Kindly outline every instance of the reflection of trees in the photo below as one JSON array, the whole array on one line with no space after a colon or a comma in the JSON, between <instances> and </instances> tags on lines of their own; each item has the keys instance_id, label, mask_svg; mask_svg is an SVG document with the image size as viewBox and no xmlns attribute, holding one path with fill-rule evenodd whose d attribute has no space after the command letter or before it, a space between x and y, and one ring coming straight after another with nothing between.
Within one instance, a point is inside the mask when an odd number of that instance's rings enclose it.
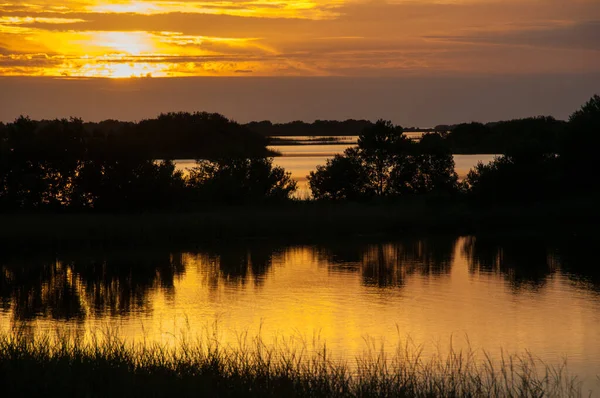
<instances>
[{"instance_id":1,"label":"reflection of trees","mask_svg":"<svg viewBox=\"0 0 600 398\"><path fill-rule=\"evenodd\" d=\"M82 302L77 290L77 281L69 267L51 258L46 257L28 261L8 262L3 262L0 266L0 294L3 310L11 310L15 319L22 320L30 320L39 316L57 319L79 319L85 316Z\"/></svg>"},{"instance_id":2,"label":"reflection of trees","mask_svg":"<svg viewBox=\"0 0 600 398\"><path fill-rule=\"evenodd\" d=\"M251 278L255 285L260 286L265 276L272 264L273 257L279 250L271 245L263 243L264 244L242 245L244 244L228 245L223 245L209 248L193 254L197 261L204 267L211 267L207 275L209 279L209 286L216 288L221 283L246 285Z\"/></svg>"},{"instance_id":3,"label":"reflection of trees","mask_svg":"<svg viewBox=\"0 0 600 398\"><path fill-rule=\"evenodd\" d=\"M143 252L125 252L83 256L79 255L61 256L14 257L0 260L0 301L4 311L11 311L15 320L28 320L38 317L47 317L64 320L83 319L90 313L96 315L123 315L133 311L143 311L149 308L148 295L153 288L158 287L165 289L167 293L172 292L174 277L183 271L183 267L180 256L161 251L145 251Z\"/></svg>"},{"instance_id":4,"label":"reflection of trees","mask_svg":"<svg viewBox=\"0 0 600 398\"><path fill-rule=\"evenodd\" d=\"M91 257L74 259L69 262L80 278L90 310L96 314L124 315L133 310L147 310L149 305L148 298L149 291L158 287L172 294L174 288L173 284L175 276L183 272L183 266L179 255L172 255L168 252L149 250L151 251L128 252L115 253L103 258Z\"/></svg>"},{"instance_id":5,"label":"reflection of trees","mask_svg":"<svg viewBox=\"0 0 600 398\"><path fill-rule=\"evenodd\" d=\"M467 237L462 248L464 254L468 261L471 272L475 271L493 273L502 275L514 289L527 288L537 289L544 286L548 277L556 271L555 266L549 255L547 247L543 242L534 240L499 240L498 238L488 239L480 237Z\"/></svg>"},{"instance_id":6,"label":"reflection of trees","mask_svg":"<svg viewBox=\"0 0 600 398\"><path fill-rule=\"evenodd\" d=\"M224 282L228 284L246 283L251 279L257 286L261 284L272 263L272 259L277 249L269 245L250 245L218 246L202 250L194 254L180 252L173 254L168 251L158 249L150 250L91 253L52 254L31 256L24 255L0 257L0 310L12 313L14 321L29 321L41 316L59 320L84 320L88 315L99 316L122 316L134 311L150 311L150 292L159 288L169 296L174 294L174 279L182 274L189 255L197 257L204 266L213 267L207 271L210 285L215 287Z\"/></svg>"},{"instance_id":7,"label":"reflection of trees","mask_svg":"<svg viewBox=\"0 0 600 398\"><path fill-rule=\"evenodd\" d=\"M402 286L410 275L437 276L448 273L451 267L456 239L448 238L430 238L419 240L410 240L388 243L361 244L357 245L347 242L341 245L331 245L317 248L318 255L329 263L330 267L338 271L360 272L365 285L381 287Z\"/></svg>"},{"instance_id":8,"label":"reflection of trees","mask_svg":"<svg viewBox=\"0 0 600 398\"><path fill-rule=\"evenodd\" d=\"M598 259L597 244L592 238L580 236L577 240L564 240L558 245L554 251L555 258L560 265L561 269L570 280L584 284L595 291L600 292L600 267L598 267Z\"/></svg>"}]
</instances>

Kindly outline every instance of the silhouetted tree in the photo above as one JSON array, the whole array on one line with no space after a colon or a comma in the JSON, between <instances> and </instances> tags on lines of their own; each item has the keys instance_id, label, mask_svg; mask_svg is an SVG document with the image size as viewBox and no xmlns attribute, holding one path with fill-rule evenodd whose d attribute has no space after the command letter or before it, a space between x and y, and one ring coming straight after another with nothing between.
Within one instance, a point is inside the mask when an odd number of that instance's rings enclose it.
<instances>
[{"instance_id":1,"label":"silhouetted tree","mask_svg":"<svg viewBox=\"0 0 600 398\"><path fill-rule=\"evenodd\" d=\"M564 166L567 181L565 185L571 190L578 192L600 191L600 181L598 177L600 174L600 164L596 158L598 149L600 146L600 96L594 95L588 102L570 116L568 128L563 137L561 147L559 152Z\"/></svg>"},{"instance_id":2,"label":"silhouetted tree","mask_svg":"<svg viewBox=\"0 0 600 398\"><path fill-rule=\"evenodd\" d=\"M356 135L364 129L372 125L372 122L365 120L350 120L341 121L317 120L312 123L308 123L301 121L295 121L287 123L271 123L270 121L252 122L245 125L252 131L268 137L271 136L341 136Z\"/></svg>"},{"instance_id":3,"label":"silhouetted tree","mask_svg":"<svg viewBox=\"0 0 600 398\"><path fill-rule=\"evenodd\" d=\"M368 198L373 196L374 192L369 188L368 182L369 178L367 173L359 159L355 147L346 151L345 155L337 155L332 159L327 160L327 165L318 165L316 171L310 173L309 178L309 185L313 195L317 199L346 200L359 200Z\"/></svg>"},{"instance_id":4,"label":"silhouetted tree","mask_svg":"<svg viewBox=\"0 0 600 398\"><path fill-rule=\"evenodd\" d=\"M189 179L176 169L173 162L165 159L172 155L201 157L203 161L202 201L219 200L251 201L288 198L295 187L288 174L263 157L269 153L266 147L266 138L218 114L200 113L171 113L137 123L107 121L99 123L83 123L81 119L37 121L22 117L7 125L0 126L0 211L20 209L89 209L115 211L134 211L171 208L184 205L184 200L193 197L189 192L199 193L194 188L200 180L197 173Z\"/></svg>"},{"instance_id":5,"label":"silhouetted tree","mask_svg":"<svg viewBox=\"0 0 600 398\"><path fill-rule=\"evenodd\" d=\"M532 118L506 122L493 128L500 130L504 129L523 133L521 137L509 140L503 156L499 157L487 165L479 164L469 172L465 182L468 190L478 202L519 202L542 201L589 192L597 191L600 186L598 178L600 167L595 159L595 151L600 143L600 96L594 96L578 111L571 116L566 131L563 123L551 118Z\"/></svg>"},{"instance_id":6,"label":"silhouetted tree","mask_svg":"<svg viewBox=\"0 0 600 398\"><path fill-rule=\"evenodd\" d=\"M279 201L289 199L291 194L296 190L296 183L283 168L273 165L271 159L265 158L248 159L244 158L231 158L213 161L209 160L198 160L195 168L191 169L187 185L193 192L195 200L204 201L213 201L229 203L271 201Z\"/></svg>"},{"instance_id":7,"label":"silhouetted tree","mask_svg":"<svg viewBox=\"0 0 600 398\"><path fill-rule=\"evenodd\" d=\"M175 166L172 161L157 162L150 160L139 160L134 159L108 160L101 160L82 162L78 170L72 199L72 207L94 208L100 210L120 210L124 211L171 208L184 199L185 182L181 171L176 171Z\"/></svg>"},{"instance_id":8,"label":"silhouetted tree","mask_svg":"<svg viewBox=\"0 0 600 398\"><path fill-rule=\"evenodd\" d=\"M511 120L507 121L492 122L485 124L475 122L460 124L452 128L450 133L446 136L446 140L453 153L490 154L506 154L517 151L522 151L522 148L535 148L539 151L546 153L552 152L556 153L560 136L565 127L565 122L556 120L548 115L528 118Z\"/></svg>"},{"instance_id":9,"label":"silhouetted tree","mask_svg":"<svg viewBox=\"0 0 600 398\"><path fill-rule=\"evenodd\" d=\"M415 143L404 135L401 127L392 125L389 121L380 120L374 125L365 129L359 137L357 147L348 149L341 155L336 157L324 166L320 166L308 176L310 186L316 199L344 199L353 200L372 197L392 197L409 194L436 192L451 192L455 190L457 178L454 168L453 157L443 139L437 134L426 135L420 143Z\"/></svg>"},{"instance_id":10,"label":"silhouetted tree","mask_svg":"<svg viewBox=\"0 0 600 398\"><path fill-rule=\"evenodd\" d=\"M393 184L395 184L395 191L400 194L407 193L428 193L432 192L441 193L451 193L457 190L458 177L454 169L454 158L449 147L440 134L434 133L429 133L424 135L418 143L411 143L412 149L412 155L396 165L392 179Z\"/></svg>"},{"instance_id":11,"label":"silhouetted tree","mask_svg":"<svg viewBox=\"0 0 600 398\"><path fill-rule=\"evenodd\" d=\"M551 154L523 154L519 156L504 155L487 164L478 163L476 167L469 172L465 180L466 188L473 198L482 203L523 202L540 201L555 198L563 194L558 188L560 183L561 173L556 155Z\"/></svg>"}]
</instances>

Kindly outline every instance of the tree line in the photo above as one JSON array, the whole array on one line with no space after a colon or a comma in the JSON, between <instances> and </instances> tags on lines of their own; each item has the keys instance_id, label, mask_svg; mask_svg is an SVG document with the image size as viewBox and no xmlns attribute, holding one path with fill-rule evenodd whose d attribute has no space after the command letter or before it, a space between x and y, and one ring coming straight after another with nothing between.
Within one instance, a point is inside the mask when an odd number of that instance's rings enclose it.
<instances>
[{"instance_id":1,"label":"tree line","mask_svg":"<svg viewBox=\"0 0 600 398\"><path fill-rule=\"evenodd\" d=\"M238 203L283 202L291 199L297 185L283 168L274 166L264 136L217 114L199 113L171 113L137 123L104 122L90 125L79 119L36 121L23 117L0 127L0 210L66 210L133 211L157 209L193 209L207 203ZM597 193L600 187L595 153L600 135L600 97L595 95L564 123L546 116L485 125L472 123L457 126L450 132L426 133L418 143L407 138L402 127L383 120L366 125L359 136L358 145L329 160L307 176L315 200L358 201L391 200L410 195L435 195L465 197L480 203L527 202ZM479 164L460 182L454 170L453 151L458 147L484 148L492 138L502 142L503 150L491 164ZM176 169L172 155L181 148L198 160L195 167L186 173Z\"/></svg>"},{"instance_id":2,"label":"tree line","mask_svg":"<svg viewBox=\"0 0 600 398\"><path fill-rule=\"evenodd\" d=\"M138 123L118 124L116 129L110 120L92 128L80 119L34 121L24 116L0 128L0 210L31 209L57 210L65 209L125 211L190 207L203 202L269 201L288 197L295 188L295 183L283 169L273 166L264 138L217 114L199 113L171 113ZM199 159L195 168L186 174L176 168L171 155L179 151L173 148L184 148L189 155Z\"/></svg>"},{"instance_id":3,"label":"tree line","mask_svg":"<svg viewBox=\"0 0 600 398\"><path fill-rule=\"evenodd\" d=\"M473 123L456 126L451 133L427 133L417 143L403 136L402 128L382 120L364 130L359 139L357 147L347 149L342 155L338 155L309 175L309 182L314 198L336 200L370 200L374 198L395 198L407 195L424 194L462 195L481 203L522 202L541 201L596 193L600 190L599 165L594 159L600 143L600 97L595 95L564 123L549 117L539 117L485 125ZM463 147L482 148L490 141L490 136L502 143L502 150L493 162L486 164L480 163L469 172L465 180L459 182L454 170L453 149L459 145Z\"/></svg>"},{"instance_id":4,"label":"tree line","mask_svg":"<svg viewBox=\"0 0 600 398\"><path fill-rule=\"evenodd\" d=\"M502 154L513 148L523 146L534 146L556 151L560 145L560 139L568 127L568 123L548 116L541 116L521 119L483 123L473 122L454 125L439 125L429 129L414 127L397 128L395 131L431 133L440 134L453 154ZM269 138L269 142L274 142L272 137L300 136L317 136L324 137L355 136L366 129L373 128L376 123L364 120L350 120L343 121L316 120L312 123L297 121L286 123L273 123L269 121L252 122L245 125L249 130Z\"/></svg>"}]
</instances>

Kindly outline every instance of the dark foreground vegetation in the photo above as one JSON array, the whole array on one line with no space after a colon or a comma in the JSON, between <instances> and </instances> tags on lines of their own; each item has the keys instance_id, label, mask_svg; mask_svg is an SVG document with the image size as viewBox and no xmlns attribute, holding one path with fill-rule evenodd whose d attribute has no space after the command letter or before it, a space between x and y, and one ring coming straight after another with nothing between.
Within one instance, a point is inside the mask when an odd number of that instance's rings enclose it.
<instances>
[{"instance_id":1,"label":"dark foreground vegetation","mask_svg":"<svg viewBox=\"0 0 600 398\"><path fill-rule=\"evenodd\" d=\"M489 165L478 164L462 182L455 173L451 142L461 129L458 125L450 134L428 133L418 142L408 139L401 128L385 121L367 125L359 137L358 144L320 166L308 177L314 200L302 202L291 197L297 185L282 168L273 166L261 135L215 114L172 114L130 125L128 133L91 129L79 119L36 122L23 117L0 128L0 212L4 221L16 224L14 230L2 233L18 235L21 227L37 217L41 226L29 225L29 234L37 234L51 217L42 218L39 214L68 212L71 216L58 219L46 234L60 234L67 224L77 229L68 234L118 234L118 228L95 227L104 222L87 214L140 213L138 230L165 228L163 235L196 229L195 236L262 236L305 233L316 230L320 233L385 233L420 228L471 228L493 223L534 223L571 225L586 217L588 223L597 218L597 207L592 204L600 192L600 163L595 159L600 143L600 96L594 96L565 123L548 118L537 118L496 124L483 130L475 125L464 127L468 145L485 145L489 131L514 133L497 134L505 147L501 155ZM174 163L165 159L181 148L199 155L196 167L186 173L176 170ZM14 213L28 213L19 218Z\"/></svg>"},{"instance_id":2,"label":"dark foreground vegetation","mask_svg":"<svg viewBox=\"0 0 600 398\"><path fill-rule=\"evenodd\" d=\"M568 374L565 367L548 367L530 355L503 355L497 362L484 353L450 351L447 355L439 354L430 359L422 358L419 350L407 345L400 347L391 358L375 347L353 362L341 362L331 358L326 348L317 346L294 349L265 344L263 340L241 336L239 347L224 346L211 334L192 342L182 340L175 348L154 344L131 345L108 333L85 342L67 337L30 337L17 333L0 335L0 385L5 396L164 397L210 396L229 397L246 396L266 397L374 397L385 396L408 397L575 397L582 395L580 383Z\"/></svg>"},{"instance_id":3,"label":"dark foreground vegetation","mask_svg":"<svg viewBox=\"0 0 600 398\"><path fill-rule=\"evenodd\" d=\"M590 234L597 236L597 230L593 228L600 220L597 204L600 197L596 196L529 205L511 204L489 207L478 207L462 201L449 201L445 198L413 198L389 204L300 202L278 205L211 205L195 212L182 212L178 211L124 214L86 213L66 213L54 214L44 213L0 214L0 224L8 227L0 229L0 247L18 245L31 248L35 246L65 246L88 247L195 244L201 241L211 241L273 238L278 239L305 240L362 236L402 236L409 233L428 234L450 233L454 234L495 233L523 235L553 235L572 236L576 234Z\"/></svg>"}]
</instances>

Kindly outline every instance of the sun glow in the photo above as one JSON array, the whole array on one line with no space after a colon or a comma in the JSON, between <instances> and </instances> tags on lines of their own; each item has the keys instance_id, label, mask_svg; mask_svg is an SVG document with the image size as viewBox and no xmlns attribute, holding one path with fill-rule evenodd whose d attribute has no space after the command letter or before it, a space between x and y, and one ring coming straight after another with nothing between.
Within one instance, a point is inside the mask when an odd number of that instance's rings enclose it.
<instances>
[{"instance_id":1,"label":"sun glow","mask_svg":"<svg viewBox=\"0 0 600 398\"><path fill-rule=\"evenodd\" d=\"M0 32L18 34L25 39L22 46L13 49L22 52L8 55L0 55L0 75L18 75L121 78L138 77L156 77L233 75L261 71L260 63L251 60L266 54L276 55L276 51L265 45L257 38L218 37L189 35L178 32L118 31L87 31L83 32L54 30L50 31L21 25L21 20L10 20L7 25L0 25ZM27 67L14 68L10 65L26 63Z\"/></svg>"},{"instance_id":2,"label":"sun glow","mask_svg":"<svg viewBox=\"0 0 600 398\"><path fill-rule=\"evenodd\" d=\"M130 62L131 63L107 63L85 64L79 69L78 76L85 77L101 77L121 79L126 78L153 77L163 77L168 75L164 72L170 68L168 64L158 64Z\"/></svg>"},{"instance_id":3,"label":"sun glow","mask_svg":"<svg viewBox=\"0 0 600 398\"><path fill-rule=\"evenodd\" d=\"M142 0L0 0L0 76L84 76L88 77L177 76L404 76L408 73L429 75L446 74L510 74L597 73L600 57L596 40L600 8L594 5L598 0L573 0L573 8L547 4L546 0L511 0L504 2L488 0Z\"/></svg>"},{"instance_id":4,"label":"sun glow","mask_svg":"<svg viewBox=\"0 0 600 398\"><path fill-rule=\"evenodd\" d=\"M90 10L99 13L125 13L150 14L159 13L162 9L157 5L156 5L151 2L131 1L132 2L118 3L109 3L103 2L94 6L90 7Z\"/></svg>"},{"instance_id":5,"label":"sun glow","mask_svg":"<svg viewBox=\"0 0 600 398\"><path fill-rule=\"evenodd\" d=\"M290 18L313 19L330 19L338 16L336 9L346 1L340 0L290 0L286 1L270 0L224 1L150 1L133 0L129 1L109 2L103 1L87 6L86 10L97 13L130 14L150 15L174 13L183 13L246 16L252 16L266 18Z\"/></svg>"},{"instance_id":6,"label":"sun glow","mask_svg":"<svg viewBox=\"0 0 600 398\"><path fill-rule=\"evenodd\" d=\"M152 53L156 50L156 46L151 36L146 32L96 32L88 43L91 47L105 48L113 52L122 53L130 55L139 55Z\"/></svg>"}]
</instances>

